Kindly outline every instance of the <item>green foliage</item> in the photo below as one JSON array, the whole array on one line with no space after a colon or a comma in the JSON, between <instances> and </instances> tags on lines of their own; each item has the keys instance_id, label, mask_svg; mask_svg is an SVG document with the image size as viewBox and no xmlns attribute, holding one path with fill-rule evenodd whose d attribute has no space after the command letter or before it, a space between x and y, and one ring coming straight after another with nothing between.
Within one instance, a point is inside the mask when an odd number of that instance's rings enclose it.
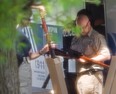
<instances>
[{"instance_id":1,"label":"green foliage","mask_svg":"<svg viewBox=\"0 0 116 94\"><path fill-rule=\"evenodd\" d=\"M80 37L81 31L82 30L80 26L75 26L77 27L72 27L71 29L76 36L79 37Z\"/></svg>"},{"instance_id":2,"label":"green foliage","mask_svg":"<svg viewBox=\"0 0 116 94\"><path fill-rule=\"evenodd\" d=\"M101 3L101 0L85 0L85 1L98 5Z\"/></svg>"},{"instance_id":3,"label":"green foliage","mask_svg":"<svg viewBox=\"0 0 116 94\"><path fill-rule=\"evenodd\" d=\"M38 14L38 10L34 9L32 10L33 12L33 21L36 23L41 22L41 18L39 12Z\"/></svg>"},{"instance_id":4,"label":"green foliage","mask_svg":"<svg viewBox=\"0 0 116 94\"><path fill-rule=\"evenodd\" d=\"M64 11L70 10L70 8L80 6L83 2L84 4L83 0L66 0L68 1L64 0L58 0L58 3L63 7Z\"/></svg>"},{"instance_id":5,"label":"green foliage","mask_svg":"<svg viewBox=\"0 0 116 94\"><path fill-rule=\"evenodd\" d=\"M80 27L79 27L73 28L75 27L70 24L70 25L69 27L69 23L70 23L76 18L72 18L70 12L71 14L71 9L75 9L79 10L76 8L83 7L85 2L90 2L95 4L98 5L100 4L101 0L66 0L68 1L64 0L49 0L49 2L46 0L42 0L43 5L45 5L45 6L47 10L46 9L47 13L47 16L51 17L53 20L57 21L57 23L63 26L65 30L67 28L68 30L70 27L70 30L67 31L70 31L71 29L75 31L73 32L75 33L79 36L81 30ZM52 13L53 10L55 14L55 17L52 17L54 16L49 14ZM76 16L75 13L74 15Z\"/></svg>"},{"instance_id":6,"label":"green foliage","mask_svg":"<svg viewBox=\"0 0 116 94\"><path fill-rule=\"evenodd\" d=\"M0 63L1 63L8 59L8 53L15 50L14 47L15 49L14 43L16 42L14 42L16 37L15 34L16 36L16 31L17 17L19 13L21 10L21 9L28 0L9 0L11 1L7 0L0 0Z\"/></svg>"},{"instance_id":7,"label":"green foliage","mask_svg":"<svg viewBox=\"0 0 116 94\"><path fill-rule=\"evenodd\" d=\"M0 0L0 54L1 52L0 56L2 59L1 58L0 61L1 64L1 60L3 60L6 56L7 52L12 50L13 48L14 50L14 43L16 36L15 38L16 34L16 24L19 23L23 16L27 15L25 14L18 14L24 12L21 10L22 8L29 0ZM72 20L69 15L67 15L69 10L71 9L69 8L74 8L78 6L81 6L81 2L82 4L83 0L66 0L68 1L64 0L42 0L43 6L44 4L47 10L47 13L49 17L52 17L52 15L49 15L53 12L51 11L56 11L56 14L54 19L52 19L60 22L63 23L64 26L65 24L71 22L69 21L73 21ZM98 4L99 4L99 0L90 0L95 2L92 2ZM62 12L60 11L59 13L58 9L60 9L61 7ZM64 20L62 17L62 16L65 18ZM37 0L35 1L39 1L41 0ZM57 7L54 6L58 5L57 6ZM78 29L75 30L78 31ZM18 16L18 20L17 18ZM55 40L57 40L56 38Z\"/></svg>"}]
</instances>

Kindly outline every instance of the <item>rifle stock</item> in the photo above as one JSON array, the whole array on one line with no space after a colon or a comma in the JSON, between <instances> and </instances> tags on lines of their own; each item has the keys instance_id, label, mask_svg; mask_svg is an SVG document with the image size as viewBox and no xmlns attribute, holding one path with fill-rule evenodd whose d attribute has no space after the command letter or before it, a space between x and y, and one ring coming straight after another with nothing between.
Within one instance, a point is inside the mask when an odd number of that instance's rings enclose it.
<instances>
[{"instance_id":1,"label":"rifle stock","mask_svg":"<svg viewBox=\"0 0 116 94\"><path fill-rule=\"evenodd\" d=\"M91 63L100 65L100 66L104 67L109 68L109 65L102 63L104 62L96 61L94 60L83 55L84 56L79 57Z\"/></svg>"}]
</instances>

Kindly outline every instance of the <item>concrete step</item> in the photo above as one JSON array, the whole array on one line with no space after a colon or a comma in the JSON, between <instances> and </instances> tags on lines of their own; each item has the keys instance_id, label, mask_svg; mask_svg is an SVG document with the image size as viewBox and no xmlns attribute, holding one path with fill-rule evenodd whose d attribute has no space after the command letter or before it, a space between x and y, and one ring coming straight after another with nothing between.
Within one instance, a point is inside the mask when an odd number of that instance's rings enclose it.
<instances>
[{"instance_id":1,"label":"concrete step","mask_svg":"<svg viewBox=\"0 0 116 94\"><path fill-rule=\"evenodd\" d=\"M31 94L51 94L49 89L44 89L33 87L32 90L33 93Z\"/></svg>"},{"instance_id":2,"label":"concrete step","mask_svg":"<svg viewBox=\"0 0 116 94\"><path fill-rule=\"evenodd\" d=\"M52 93L46 92L34 92L31 94L50 94Z\"/></svg>"}]
</instances>

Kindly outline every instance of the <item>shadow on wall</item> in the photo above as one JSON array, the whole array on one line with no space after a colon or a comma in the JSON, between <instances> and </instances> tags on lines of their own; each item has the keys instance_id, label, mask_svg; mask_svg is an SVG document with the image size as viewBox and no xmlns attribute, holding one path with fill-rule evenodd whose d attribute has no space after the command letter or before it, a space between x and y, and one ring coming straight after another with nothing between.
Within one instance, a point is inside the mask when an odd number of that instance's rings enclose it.
<instances>
[{"instance_id":1,"label":"shadow on wall","mask_svg":"<svg viewBox=\"0 0 116 94\"><path fill-rule=\"evenodd\" d=\"M116 33L107 33L107 41L109 48L111 52L111 56L112 56L116 55ZM104 69L103 73L104 77L104 86L105 84L108 73L109 69L105 68L107 69ZM106 64L110 65L111 61L111 59L107 61L105 61L105 65Z\"/></svg>"},{"instance_id":2,"label":"shadow on wall","mask_svg":"<svg viewBox=\"0 0 116 94\"><path fill-rule=\"evenodd\" d=\"M107 39L109 40L107 40L109 48L110 48L111 52L112 55L116 55L116 33L107 33Z\"/></svg>"}]
</instances>

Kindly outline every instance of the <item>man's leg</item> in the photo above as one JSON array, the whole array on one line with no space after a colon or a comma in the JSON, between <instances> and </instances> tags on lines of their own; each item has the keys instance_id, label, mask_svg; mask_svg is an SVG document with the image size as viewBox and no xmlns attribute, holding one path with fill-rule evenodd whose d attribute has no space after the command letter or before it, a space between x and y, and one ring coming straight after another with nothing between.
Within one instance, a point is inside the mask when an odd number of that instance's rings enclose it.
<instances>
[{"instance_id":1,"label":"man's leg","mask_svg":"<svg viewBox=\"0 0 116 94\"><path fill-rule=\"evenodd\" d=\"M97 72L94 74L89 74L89 73L81 75L81 76L77 78L77 82L76 83L78 94L102 94L103 82L103 76L102 72Z\"/></svg>"},{"instance_id":2,"label":"man's leg","mask_svg":"<svg viewBox=\"0 0 116 94\"><path fill-rule=\"evenodd\" d=\"M20 65L19 69L19 73L20 87L20 94L32 94L32 82L31 71L31 67L29 63L24 63Z\"/></svg>"}]
</instances>

